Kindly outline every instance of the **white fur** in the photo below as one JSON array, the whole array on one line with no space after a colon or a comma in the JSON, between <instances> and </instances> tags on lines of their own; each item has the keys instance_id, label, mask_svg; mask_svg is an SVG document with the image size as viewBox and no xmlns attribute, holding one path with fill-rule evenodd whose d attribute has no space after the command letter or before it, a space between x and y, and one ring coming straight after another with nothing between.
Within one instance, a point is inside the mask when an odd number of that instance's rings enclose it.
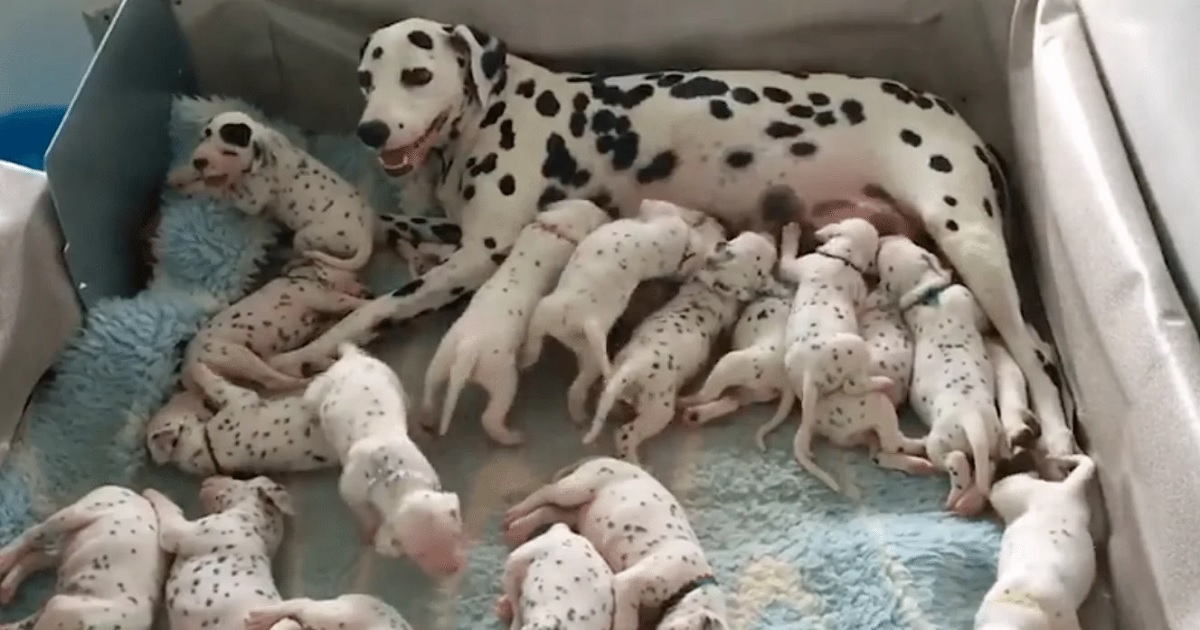
<instances>
[{"instance_id":1,"label":"white fur","mask_svg":"<svg viewBox=\"0 0 1200 630\"><path fill-rule=\"evenodd\" d=\"M510 624L510 630L547 630L554 628L577 630L611 630L614 609L612 570L590 541L572 530L565 523L555 523L544 533L523 543L510 554L505 564L502 580L503 593L497 600L496 609L501 621Z\"/></svg>"},{"instance_id":2,"label":"white fur","mask_svg":"<svg viewBox=\"0 0 1200 630\"><path fill-rule=\"evenodd\" d=\"M393 608L377 596L362 594L345 594L332 599L316 600L308 598L294 598L256 608L248 613L245 619L244 630L280 630L280 623L298 623L305 630L412 630L412 626Z\"/></svg>"}]
</instances>

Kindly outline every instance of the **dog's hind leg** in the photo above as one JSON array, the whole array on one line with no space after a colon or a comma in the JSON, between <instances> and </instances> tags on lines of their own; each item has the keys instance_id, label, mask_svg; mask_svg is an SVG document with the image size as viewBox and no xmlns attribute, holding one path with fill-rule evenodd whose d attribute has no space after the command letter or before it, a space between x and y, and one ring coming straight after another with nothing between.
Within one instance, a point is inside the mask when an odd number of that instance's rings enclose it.
<instances>
[{"instance_id":1,"label":"dog's hind leg","mask_svg":"<svg viewBox=\"0 0 1200 630\"><path fill-rule=\"evenodd\" d=\"M481 418L483 427L489 436L498 443L505 446L515 446L525 442L522 432L509 428L506 424L507 417L517 393L519 377L514 355L502 354L490 354L480 357L477 367L476 381L488 392L489 399Z\"/></svg>"}]
</instances>

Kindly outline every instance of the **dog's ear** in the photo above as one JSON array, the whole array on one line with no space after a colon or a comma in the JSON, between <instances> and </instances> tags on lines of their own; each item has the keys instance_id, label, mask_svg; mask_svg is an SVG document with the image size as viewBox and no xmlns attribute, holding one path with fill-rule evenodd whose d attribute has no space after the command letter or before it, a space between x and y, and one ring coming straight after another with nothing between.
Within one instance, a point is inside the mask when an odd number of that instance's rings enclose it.
<instances>
[{"instance_id":1,"label":"dog's ear","mask_svg":"<svg viewBox=\"0 0 1200 630\"><path fill-rule=\"evenodd\" d=\"M491 96L499 93L504 89L507 79L507 48L503 41L473 27L459 24L452 28L449 38L450 46L455 52L465 70L464 76L468 81L468 96L485 105L489 102Z\"/></svg>"},{"instance_id":2,"label":"dog's ear","mask_svg":"<svg viewBox=\"0 0 1200 630\"><path fill-rule=\"evenodd\" d=\"M295 511L289 494L284 488L275 482L268 481L256 486L256 491L262 500L274 506L286 515L294 515Z\"/></svg>"},{"instance_id":3,"label":"dog's ear","mask_svg":"<svg viewBox=\"0 0 1200 630\"><path fill-rule=\"evenodd\" d=\"M158 464L168 463L172 458L182 429L181 425L174 423L168 423L150 430L147 436L147 446L153 461Z\"/></svg>"},{"instance_id":4,"label":"dog's ear","mask_svg":"<svg viewBox=\"0 0 1200 630\"><path fill-rule=\"evenodd\" d=\"M243 122L229 122L221 125L218 129L217 132L222 141L232 146L243 148L249 147L253 136L253 131L249 125Z\"/></svg>"}]
</instances>

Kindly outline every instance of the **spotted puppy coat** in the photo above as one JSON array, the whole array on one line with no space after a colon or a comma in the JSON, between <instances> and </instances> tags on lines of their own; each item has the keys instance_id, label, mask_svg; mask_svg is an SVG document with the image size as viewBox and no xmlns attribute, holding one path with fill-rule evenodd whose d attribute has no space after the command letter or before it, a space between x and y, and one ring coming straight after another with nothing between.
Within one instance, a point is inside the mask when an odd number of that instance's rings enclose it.
<instances>
[{"instance_id":1,"label":"spotted puppy coat","mask_svg":"<svg viewBox=\"0 0 1200 630\"><path fill-rule=\"evenodd\" d=\"M143 493L153 506L159 522L159 542L163 550L175 556L165 587L167 616L172 630L242 630L245 617L251 609L281 600L272 573L272 558L282 542L285 516L294 514L290 497L284 488L264 476L241 482L221 475L203 480L199 491L201 505L206 515L195 521L186 519L181 509L168 498L151 488ZM272 630L301 630L299 624L276 625Z\"/></svg>"},{"instance_id":2,"label":"spotted puppy coat","mask_svg":"<svg viewBox=\"0 0 1200 630\"><path fill-rule=\"evenodd\" d=\"M588 539L576 533L566 523L555 523L544 533L526 541L511 552L505 564L502 580L503 593L497 600L496 611L502 622L509 624L510 630L549 630L555 628L578 630L611 630L613 618L612 569Z\"/></svg>"},{"instance_id":3,"label":"spotted puppy coat","mask_svg":"<svg viewBox=\"0 0 1200 630\"><path fill-rule=\"evenodd\" d=\"M1097 469L1093 461L1083 454L1064 458L1075 467L1062 482L1045 481L1026 474L1017 474L998 480L990 491L990 502L1005 523L998 564L996 581L986 594L975 619L975 628L982 630L1081 630L1077 612L1091 589L1096 576L1095 545L1089 529L1091 515L1087 499L1087 488Z\"/></svg>"},{"instance_id":4,"label":"spotted puppy coat","mask_svg":"<svg viewBox=\"0 0 1200 630\"><path fill-rule=\"evenodd\" d=\"M571 418L578 423L584 422L586 400L591 387L600 377L611 378L612 372L606 344L610 331L627 308L636 289L644 281L661 278L683 279L698 269L708 251L723 238L721 227L705 215L661 201L649 200L642 203L638 218L618 220L595 231L583 240L567 264L553 292L538 303L532 316L521 360L524 366L531 366L541 354L545 337L551 336L570 349L576 357L578 372L568 391L568 405Z\"/></svg>"},{"instance_id":5,"label":"spotted puppy coat","mask_svg":"<svg viewBox=\"0 0 1200 630\"><path fill-rule=\"evenodd\" d=\"M588 445L597 438L618 398L631 396L637 416L616 430L616 449L621 458L636 462L638 445L664 430L674 418L679 391L706 365L719 334L734 323L741 308L766 286L777 257L773 243L758 232L744 232L730 241L719 243L705 259L703 265L671 301L636 328L630 341L616 356L614 372L600 396L590 429L583 441Z\"/></svg>"},{"instance_id":6,"label":"spotted puppy coat","mask_svg":"<svg viewBox=\"0 0 1200 630\"><path fill-rule=\"evenodd\" d=\"M150 504L132 490L114 486L102 486L26 530L0 549L0 605L8 606L21 584L32 574L58 565L56 593L28 618L2 627L15 629L68 628L124 628L130 630L150 630L167 568L167 559L158 546L158 521Z\"/></svg>"},{"instance_id":7,"label":"spotted puppy coat","mask_svg":"<svg viewBox=\"0 0 1200 630\"><path fill-rule=\"evenodd\" d=\"M647 625L662 630L728 630L725 599L697 537L677 499L647 471L634 464L606 457L590 459L555 476L555 480L535 491L504 513L504 537L511 546L527 541L533 532L550 523L565 522L592 543L615 573L613 580L614 612L612 630L632 630L638 627L639 613L659 623Z\"/></svg>"},{"instance_id":8,"label":"spotted puppy coat","mask_svg":"<svg viewBox=\"0 0 1200 630\"><path fill-rule=\"evenodd\" d=\"M914 338L914 362L910 393L910 405L930 428L926 441L927 454L932 464L950 474L951 489L946 502L947 508L961 515L975 515L981 510L991 484L994 458L1006 458L1012 454L997 413L994 374L977 321L977 305L970 291L962 285L953 283L951 275L931 253L903 237L893 236L882 239L878 256L880 282L896 302ZM972 481L970 457L976 470Z\"/></svg>"},{"instance_id":9,"label":"spotted puppy coat","mask_svg":"<svg viewBox=\"0 0 1200 630\"><path fill-rule=\"evenodd\" d=\"M281 133L254 120L244 112L220 113L209 121L190 162L169 174L167 182L186 192L205 195L226 201L251 216L266 213L294 232L293 247L298 253L317 262L345 270L360 270L369 261L374 245L375 214L359 190L321 162L293 144Z\"/></svg>"},{"instance_id":10,"label":"spotted puppy coat","mask_svg":"<svg viewBox=\"0 0 1200 630\"><path fill-rule=\"evenodd\" d=\"M1063 429L1050 447L1066 452L1071 446L1057 391L1037 357L1034 341L1024 324L1000 221L1009 199L999 162L969 124L943 99L891 80L826 73L786 73L763 71L672 71L625 75L557 73L509 52L501 40L467 26L410 18L375 31L363 45L357 76L366 101L358 132L364 143L378 150L382 166L396 176L411 172L431 183L442 206L462 227L462 247L430 272L363 307L308 347L277 360L291 374L307 362L326 362L340 341L374 336L383 322L409 319L453 301L457 292L477 289L496 268L495 254L506 251L538 210L562 198L587 198L630 217L642 199L659 199L706 210L736 231L757 228L763 191L779 183L804 192L804 204L883 197L899 207L911 208L978 298L1031 384L1035 414Z\"/></svg>"},{"instance_id":11,"label":"spotted puppy coat","mask_svg":"<svg viewBox=\"0 0 1200 630\"><path fill-rule=\"evenodd\" d=\"M190 392L199 393L195 374L198 364L205 363L225 378L242 380L271 389L288 389L303 385L303 380L283 373L269 366L263 358L300 346L320 330L328 316L344 314L364 302L365 288L357 281L355 273L310 263L295 264L259 289L219 312L201 327L185 349L181 382Z\"/></svg>"},{"instance_id":12,"label":"spotted puppy coat","mask_svg":"<svg viewBox=\"0 0 1200 630\"><path fill-rule=\"evenodd\" d=\"M784 334L796 288L772 278L767 285L743 311L734 328L730 353L726 354L715 364L701 388L694 394L680 400L680 404L687 407L683 415L683 422L693 424L704 424L731 413L745 405L779 399L780 403L775 416L771 422L782 421L792 409L795 399L784 368Z\"/></svg>"},{"instance_id":13,"label":"spotted puppy coat","mask_svg":"<svg viewBox=\"0 0 1200 630\"><path fill-rule=\"evenodd\" d=\"M430 363L425 379L424 408L431 415L436 388L449 378L438 435L446 435L459 395L468 380L475 380L488 391L489 401L481 419L484 429L493 440L504 445L517 445L524 441L522 433L506 427L506 419L517 391L519 379L517 357L525 338L534 307L550 290L580 242L610 219L599 206L587 201L569 200L555 204L524 229L506 260L492 277L476 292L469 305L443 338Z\"/></svg>"},{"instance_id":14,"label":"spotted puppy coat","mask_svg":"<svg viewBox=\"0 0 1200 630\"><path fill-rule=\"evenodd\" d=\"M404 389L393 369L350 343L342 345L338 362L313 380L304 394L305 403L317 414L323 431L343 465L338 486L340 495L357 519L366 538L382 556L392 557L408 556L426 573L441 575L454 574L465 565L465 543L458 495L443 491L435 469L409 436Z\"/></svg>"},{"instance_id":15,"label":"spotted puppy coat","mask_svg":"<svg viewBox=\"0 0 1200 630\"><path fill-rule=\"evenodd\" d=\"M375 596L363 594L345 594L332 599L318 600L307 598L295 598L257 608L247 614L244 630L278 630L280 622L290 621L298 624L305 630L412 630L412 626L392 607Z\"/></svg>"},{"instance_id":16,"label":"spotted puppy coat","mask_svg":"<svg viewBox=\"0 0 1200 630\"><path fill-rule=\"evenodd\" d=\"M202 475L223 474L259 474L308 471L337 466L338 458L320 428L316 416L304 403L300 394L294 392L266 399L254 391L234 385L222 379L201 363L194 373L205 400L218 410L208 418L196 413L170 413L175 400L169 401L165 411L153 417L146 430L149 449L157 464L173 463L186 472ZM176 397L194 398L186 390Z\"/></svg>"}]
</instances>

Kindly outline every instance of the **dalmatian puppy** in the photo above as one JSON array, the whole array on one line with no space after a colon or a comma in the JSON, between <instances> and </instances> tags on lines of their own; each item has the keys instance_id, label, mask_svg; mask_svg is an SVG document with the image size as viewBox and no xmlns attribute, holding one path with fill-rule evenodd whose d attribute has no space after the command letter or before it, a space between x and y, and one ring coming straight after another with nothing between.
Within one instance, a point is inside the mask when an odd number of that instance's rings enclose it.
<instances>
[{"instance_id":1,"label":"dalmatian puppy","mask_svg":"<svg viewBox=\"0 0 1200 630\"><path fill-rule=\"evenodd\" d=\"M207 451L207 447L202 440L198 443L192 436L192 427L201 427L216 414L209 408L204 395L180 388L150 418L146 425L146 446L152 460L159 465L174 463L182 469L193 474L210 474L200 472L206 461L209 468L213 465ZM211 372L206 366L205 371Z\"/></svg>"},{"instance_id":2,"label":"dalmatian puppy","mask_svg":"<svg viewBox=\"0 0 1200 630\"><path fill-rule=\"evenodd\" d=\"M1010 445L1033 448L1040 435L1040 424L1029 409L1026 380L1020 369L1001 341L992 335L984 338L985 347L995 374L996 396L1000 420Z\"/></svg>"},{"instance_id":3,"label":"dalmatian puppy","mask_svg":"<svg viewBox=\"0 0 1200 630\"><path fill-rule=\"evenodd\" d=\"M151 505L134 491L115 486L102 486L26 530L0 549L0 605L7 606L25 579L41 570L58 566L56 593L39 609L28 618L3 627L17 629L65 628L122 628L150 630L167 568L167 558L158 548L159 525Z\"/></svg>"},{"instance_id":4,"label":"dalmatian puppy","mask_svg":"<svg viewBox=\"0 0 1200 630\"><path fill-rule=\"evenodd\" d=\"M908 399L908 392L913 370L914 350L912 335L890 295L882 286L877 286L868 292L862 310L858 316L861 335L868 345L871 362L871 370L875 375L888 377L893 385L892 391L896 406L905 404Z\"/></svg>"},{"instance_id":5,"label":"dalmatian puppy","mask_svg":"<svg viewBox=\"0 0 1200 630\"><path fill-rule=\"evenodd\" d=\"M503 517L504 537L511 546L519 545L548 523L565 522L593 544L614 572L613 583L614 614L612 630L633 630L639 627L639 617L645 616L643 627L654 627L663 630L728 630L725 600L698 539L677 499L656 478L637 465L611 458L603 457L586 460L557 474L553 482L543 486L509 509Z\"/></svg>"},{"instance_id":6,"label":"dalmatian puppy","mask_svg":"<svg viewBox=\"0 0 1200 630\"><path fill-rule=\"evenodd\" d=\"M288 389L304 385L303 380L278 371L264 362L264 357L297 347L321 329L326 316L344 314L364 302L365 288L357 281L355 272L310 263L300 263L291 266L261 288L222 310L201 327L186 348L183 361L182 383L190 392L199 393L195 371L200 363L207 364L223 377L241 379L271 389Z\"/></svg>"},{"instance_id":7,"label":"dalmatian puppy","mask_svg":"<svg viewBox=\"0 0 1200 630\"><path fill-rule=\"evenodd\" d=\"M702 264L705 254L724 237L721 226L703 214L661 201L649 200L642 203L639 218L617 220L595 231L582 241L563 271L553 292L537 304L530 322L521 360L523 366L531 366L541 354L545 337L551 336L574 352L579 371L567 392L570 417L578 424L584 421L587 396L593 384L602 376L607 380L613 375L606 344L610 331L626 309L637 287L644 281L659 278L686 278Z\"/></svg>"},{"instance_id":8,"label":"dalmatian puppy","mask_svg":"<svg viewBox=\"0 0 1200 630\"><path fill-rule=\"evenodd\" d=\"M506 427L506 419L518 388L517 354L521 347L535 306L550 290L580 241L610 220L599 206L587 201L569 200L553 205L525 228L505 261L475 295L467 308L445 335L431 361L425 378L424 409L431 414L435 389L449 378L439 431L440 435L446 435L459 396L468 379L475 379L489 392L489 402L481 417L485 432L501 445L517 445L524 441L522 434Z\"/></svg>"},{"instance_id":9,"label":"dalmatian puppy","mask_svg":"<svg viewBox=\"0 0 1200 630\"><path fill-rule=\"evenodd\" d=\"M339 361L313 380L304 394L305 404L318 415L320 426L343 465L338 487L341 496L358 521L365 537L379 554L389 557L409 556L424 572L433 575L455 575L465 564L465 540L458 495L443 491L436 471L408 435L405 390L391 367L352 344L342 345Z\"/></svg>"},{"instance_id":10,"label":"dalmatian puppy","mask_svg":"<svg viewBox=\"0 0 1200 630\"><path fill-rule=\"evenodd\" d=\"M780 403L772 422L782 422L791 411L795 398L785 372L783 350L784 334L795 289L771 277L767 285L742 312L733 330L731 350L714 365L704 383L696 393L680 400L680 404L686 407L683 417L684 424L702 425L727 415L746 405L779 399ZM730 388L737 388L733 393L725 394Z\"/></svg>"},{"instance_id":11,"label":"dalmatian puppy","mask_svg":"<svg viewBox=\"0 0 1200 630\"><path fill-rule=\"evenodd\" d=\"M315 415L304 403L301 396L293 393L273 398L263 398L254 391L234 385L216 375L202 362L194 373L206 400L216 406L218 411L206 418L198 413L158 413L147 426L147 438L150 452L157 463L173 463L186 472L202 475L239 473L254 474L307 471L333 467L337 464L337 456L321 431ZM175 397L195 397L186 391ZM165 407L169 412L174 399Z\"/></svg>"},{"instance_id":12,"label":"dalmatian puppy","mask_svg":"<svg viewBox=\"0 0 1200 630\"><path fill-rule=\"evenodd\" d=\"M633 394L637 417L616 431L616 446L620 457L636 462L638 445L666 429L674 416L678 391L706 365L718 335L736 321L740 309L766 286L777 257L773 243L758 232L744 232L730 241L717 244L702 266L671 301L636 328L630 341L616 356L614 372L600 396L590 429L584 437L584 444L591 444L598 436L618 398Z\"/></svg>"},{"instance_id":13,"label":"dalmatian puppy","mask_svg":"<svg viewBox=\"0 0 1200 630\"><path fill-rule=\"evenodd\" d=\"M1002 539L996 581L986 594L975 619L977 630L1079 630L1078 609L1088 595L1096 576L1095 547L1089 531L1090 512L1085 491L1097 468L1087 455L1075 455L1064 459L1075 466L1065 480L1056 482L1041 480L1026 474L1013 475L996 481L989 495L991 504L1006 524Z\"/></svg>"},{"instance_id":14,"label":"dalmatian puppy","mask_svg":"<svg viewBox=\"0 0 1200 630\"><path fill-rule=\"evenodd\" d=\"M501 621L510 625L510 630L532 630L558 628L570 628L574 630L611 630L613 614L612 569L588 539L573 532L566 523L552 524L547 531L522 543L508 556L502 578L503 593L496 601L496 612Z\"/></svg>"},{"instance_id":15,"label":"dalmatian puppy","mask_svg":"<svg viewBox=\"0 0 1200 630\"><path fill-rule=\"evenodd\" d=\"M894 386L890 378L871 374L869 346L860 334L858 314L865 304L866 286L863 276L873 265L879 238L876 229L863 218L851 218L822 228L815 235L820 244L813 253L799 257L800 226L792 222L784 228L780 253L780 275L798 286L786 327L784 364L793 392L801 398L801 423L793 444L794 455L802 467L832 487L837 484L811 460L811 443L818 427L817 406L821 398L839 391L855 396L863 396L871 392L887 392Z\"/></svg>"},{"instance_id":16,"label":"dalmatian puppy","mask_svg":"<svg viewBox=\"0 0 1200 630\"><path fill-rule=\"evenodd\" d=\"M881 284L896 303L914 338L914 363L909 400L914 410L931 429L925 440L929 460L939 469L949 472L951 484L945 507L960 515L975 515L981 510L991 484L993 459L1009 458L1011 450L996 410L995 377L977 321L978 307L969 289L953 282L952 276L931 253L904 237L890 236L881 240L877 261ZM974 481L969 457L974 459Z\"/></svg>"},{"instance_id":17,"label":"dalmatian puppy","mask_svg":"<svg viewBox=\"0 0 1200 630\"><path fill-rule=\"evenodd\" d=\"M241 630L246 616L252 609L281 600L272 573L272 558L282 542L285 517L294 514L290 497L283 487L264 476L242 481L223 476L212 476L200 483L199 499L206 516L189 521L178 506L154 488L143 491L158 517L160 547L175 557L166 582L166 609L172 630ZM301 630L298 624L278 625L272 630Z\"/></svg>"},{"instance_id":18,"label":"dalmatian puppy","mask_svg":"<svg viewBox=\"0 0 1200 630\"><path fill-rule=\"evenodd\" d=\"M207 195L230 203L246 214L257 215L266 212L294 233L293 248L305 258L346 271L358 271L368 263L374 247L375 214L358 189L321 162L293 144L281 133L256 121L243 112L233 111L215 115L204 128L202 139L192 154L190 162L168 174L168 184L188 193Z\"/></svg>"},{"instance_id":19,"label":"dalmatian puppy","mask_svg":"<svg viewBox=\"0 0 1200 630\"><path fill-rule=\"evenodd\" d=\"M344 594L333 599L317 600L306 598L297 598L263 606L250 611L245 620L245 630L278 630L280 622L289 621L297 624L305 630L412 630L412 626L392 607L375 596L364 594Z\"/></svg>"},{"instance_id":20,"label":"dalmatian puppy","mask_svg":"<svg viewBox=\"0 0 1200 630\"><path fill-rule=\"evenodd\" d=\"M619 76L556 72L509 52L502 40L471 27L411 17L375 31L363 45L357 74L366 101L357 136L378 152L381 164L393 177L411 173L435 184L437 199L462 228L461 247L429 272L362 307L307 346L272 359L274 365L290 375L327 364L341 341L371 339L386 324L428 313L481 286L499 265L493 255L508 250L539 209L563 198L591 199L625 217L634 215L641 199L659 199L710 213L734 232L763 229L763 191L781 183L803 192L808 208L829 200L884 200L892 207L911 209L978 299L1029 381L1034 411L1053 432L1052 451L1070 452L1072 445L1056 387L1037 358L1034 339L1025 325L1000 221L1010 198L999 159L946 100L892 80L827 73L787 73L763 71L670 71Z\"/></svg>"}]
</instances>

